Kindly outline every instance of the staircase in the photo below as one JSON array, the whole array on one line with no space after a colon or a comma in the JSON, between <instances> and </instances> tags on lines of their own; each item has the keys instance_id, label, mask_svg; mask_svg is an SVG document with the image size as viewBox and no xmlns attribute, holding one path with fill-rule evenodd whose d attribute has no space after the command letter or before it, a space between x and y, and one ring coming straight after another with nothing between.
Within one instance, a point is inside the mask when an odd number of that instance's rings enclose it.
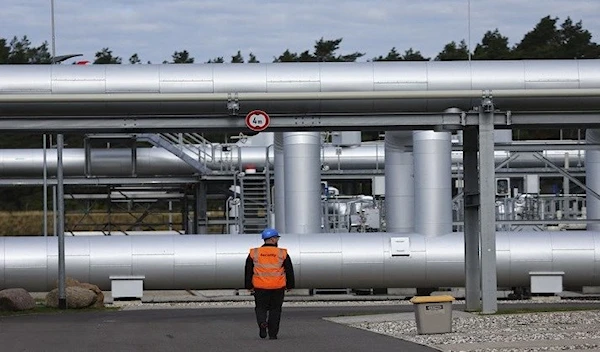
<instances>
[{"instance_id":1,"label":"staircase","mask_svg":"<svg viewBox=\"0 0 600 352\"><path fill-rule=\"evenodd\" d=\"M242 233L259 233L267 227L269 223L270 195L269 188L270 188L269 175L262 173L250 174L246 173L240 180L242 208Z\"/></svg>"},{"instance_id":2,"label":"staircase","mask_svg":"<svg viewBox=\"0 0 600 352\"><path fill-rule=\"evenodd\" d=\"M195 133L162 133L158 134L146 133L136 135L137 140L145 141L164 149L175 155L199 172L202 175L209 174L213 171L206 166L207 160L213 160L213 151L211 143L200 135Z\"/></svg>"}]
</instances>

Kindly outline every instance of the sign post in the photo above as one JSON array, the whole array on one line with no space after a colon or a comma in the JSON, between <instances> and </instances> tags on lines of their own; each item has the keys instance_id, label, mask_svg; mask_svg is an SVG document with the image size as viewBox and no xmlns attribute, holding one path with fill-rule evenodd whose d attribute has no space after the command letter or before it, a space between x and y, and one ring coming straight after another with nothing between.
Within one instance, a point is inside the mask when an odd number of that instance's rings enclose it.
<instances>
[{"instance_id":1,"label":"sign post","mask_svg":"<svg viewBox=\"0 0 600 352\"><path fill-rule=\"evenodd\" d=\"M269 126L270 120L269 115L265 112L261 110L253 110L246 115L245 122L248 128L252 130L257 132L265 130Z\"/></svg>"}]
</instances>

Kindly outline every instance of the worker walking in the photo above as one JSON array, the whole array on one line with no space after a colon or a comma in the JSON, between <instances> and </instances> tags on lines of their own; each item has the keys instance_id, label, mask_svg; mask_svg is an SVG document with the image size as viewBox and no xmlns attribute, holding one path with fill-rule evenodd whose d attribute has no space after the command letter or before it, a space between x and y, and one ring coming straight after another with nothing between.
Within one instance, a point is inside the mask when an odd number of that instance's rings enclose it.
<instances>
[{"instance_id":1,"label":"worker walking","mask_svg":"<svg viewBox=\"0 0 600 352\"><path fill-rule=\"evenodd\" d=\"M251 248L245 264L245 287L253 293L255 300L255 312L261 338L266 338L268 333L269 339L277 339L279 329L281 313L286 289L291 289L295 287L295 280L292 262L285 248L278 248L279 233L274 229L268 228L262 231L261 237L264 241L264 245L257 248Z\"/></svg>"}]
</instances>

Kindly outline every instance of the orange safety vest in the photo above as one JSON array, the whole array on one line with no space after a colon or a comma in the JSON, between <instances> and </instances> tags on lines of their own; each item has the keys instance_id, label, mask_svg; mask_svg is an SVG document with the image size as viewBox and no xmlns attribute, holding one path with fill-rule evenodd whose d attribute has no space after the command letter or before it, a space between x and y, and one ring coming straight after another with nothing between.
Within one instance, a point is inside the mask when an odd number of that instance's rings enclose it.
<instances>
[{"instance_id":1,"label":"orange safety vest","mask_svg":"<svg viewBox=\"0 0 600 352\"><path fill-rule=\"evenodd\" d=\"M283 263L287 256L287 250L280 248L267 246L250 249L250 256L254 264L252 282L253 288L264 289L280 289L286 287L286 278L285 271L283 267Z\"/></svg>"}]
</instances>

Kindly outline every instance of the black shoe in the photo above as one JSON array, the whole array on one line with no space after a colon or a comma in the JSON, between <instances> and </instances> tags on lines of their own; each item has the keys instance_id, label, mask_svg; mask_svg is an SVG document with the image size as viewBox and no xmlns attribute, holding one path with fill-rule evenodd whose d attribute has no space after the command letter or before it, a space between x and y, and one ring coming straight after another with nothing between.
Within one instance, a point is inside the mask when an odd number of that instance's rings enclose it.
<instances>
[{"instance_id":1,"label":"black shoe","mask_svg":"<svg viewBox=\"0 0 600 352\"><path fill-rule=\"evenodd\" d=\"M277 336L269 336L269 339L272 340L276 340L277 338Z\"/></svg>"},{"instance_id":2,"label":"black shoe","mask_svg":"<svg viewBox=\"0 0 600 352\"><path fill-rule=\"evenodd\" d=\"M260 338L266 338L267 336L267 323L261 323L259 326L259 334Z\"/></svg>"}]
</instances>

